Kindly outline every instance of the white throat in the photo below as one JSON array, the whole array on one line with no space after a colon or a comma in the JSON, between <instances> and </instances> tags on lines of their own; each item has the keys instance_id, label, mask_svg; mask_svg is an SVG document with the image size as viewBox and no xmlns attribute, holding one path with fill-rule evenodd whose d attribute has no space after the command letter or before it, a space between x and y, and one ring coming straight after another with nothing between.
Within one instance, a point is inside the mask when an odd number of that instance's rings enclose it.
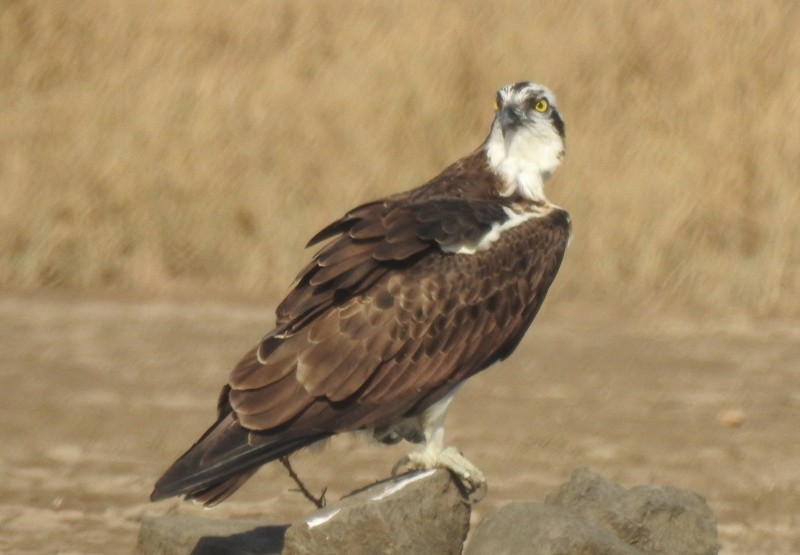
<instances>
[{"instance_id":1,"label":"white throat","mask_svg":"<svg viewBox=\"0 0 800 555\"><path fill-rule=\"evenodd\" d=\"M490 167L502 178L505 188L498 192L504 196L509 196L516 192L531 200L545 200L543 187L544 183L560 164L564 151L563 140L554 130L546 128L541 130L522 127L504 136L499 124L496 120L484 147Z\"/></svg>"}]
</instances>

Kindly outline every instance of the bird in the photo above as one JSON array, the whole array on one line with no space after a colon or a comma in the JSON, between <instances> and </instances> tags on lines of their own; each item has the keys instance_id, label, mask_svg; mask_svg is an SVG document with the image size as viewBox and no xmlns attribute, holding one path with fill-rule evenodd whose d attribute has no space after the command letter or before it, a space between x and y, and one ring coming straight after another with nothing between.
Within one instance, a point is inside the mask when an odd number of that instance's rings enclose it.
<instances>
[{"instance_id":1,"label":"bird","mask_svg":"<svg viewBox=\"0 0 800 555\"><path fill-rule=\"evenodd\" d=\"M494 117L487 137L477 148L419 187L355 207L314 235L306 246L323 245L300 272L276 311L276 326L242 357L230 373L218 399L216 422L158 479L151 496L152 501L177 496L211 507L228 498L263 465L341 433L366 433L379 442L390 444L405 440L419 445L392 468L393 477L401 470L448 468L470 495L486 489L486 476L455 447L444 442L444 420L450 402L467 379L512 354L533 322L561 265L571 233L570 214L545 198L544 184L562 162L565 154L565 126L553 92L545 86L528 81L502 86L495 95Z\"/></svg>"}]
</instances>

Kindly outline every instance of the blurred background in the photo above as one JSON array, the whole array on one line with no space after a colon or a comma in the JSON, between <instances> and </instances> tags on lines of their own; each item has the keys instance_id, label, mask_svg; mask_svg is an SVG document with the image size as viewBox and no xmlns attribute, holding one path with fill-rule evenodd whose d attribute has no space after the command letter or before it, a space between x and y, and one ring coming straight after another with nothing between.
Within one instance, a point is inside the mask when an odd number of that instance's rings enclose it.
<instances>
[{"instance_id":1,"label":"blurred background","mask_svg":"<svg viewBox=\"0 0 800 555\"><path fill-rule=\"evenodd\" d=\"M418 185L479 144L489 130L495 89L505 83L531 79L551 86L567 123L567 162L548 185L548 196L573 214L574 238L553 296L608 298L625 303L678 302L708 310L798 314L800 305L800 107L800 6L796 1L593 2L364 2L58 1L5 1L0 4L0 287L9 290L52 288L138 292L159 295L218 292L278 299L309 254L301 248L317 229L355 204Z\"/></svg>"},{"instance_id":2,"label":"blurred background","mask_svg":"<svg viewBox=\"0 0 800 555\"><path fill-rule=\"evenodd\" d=\"M800 101L800 3L795 0L668 0L361 2L160 0L0 0L0 392L0 552L130 552L144 514L201 514L178 500L149 504L147 497L156 478L213 420L216 397L230 367L273 323L272 311L309 255L302 247L317 230L356 204L419 185L483 142L492 120L494 92L503 84L532 79L554 89L567 125L567 158L547 185L548 197L573 214L573 240L544 310L514 357L465 385L448 414L448 437L488 474L491 493L474 509L473 521L512 500L542 499L584 464L626 486L651 482L692 489L707 498L719 521L720 542L727 553L800 553L800 441ZM329 486L329 500L385 475L409 446L369 447L336 438L326 455L298 455L295 466L315 492ZM254 515L285 523L310 511L279 465L268 465L211 517Z\"/></svg>"}]
</instances>

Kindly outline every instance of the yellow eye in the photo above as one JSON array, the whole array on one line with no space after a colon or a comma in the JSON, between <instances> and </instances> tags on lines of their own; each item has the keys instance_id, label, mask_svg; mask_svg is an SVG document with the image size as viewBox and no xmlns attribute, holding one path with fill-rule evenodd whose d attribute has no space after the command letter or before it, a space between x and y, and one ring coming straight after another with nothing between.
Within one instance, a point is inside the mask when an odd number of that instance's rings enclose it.
<instances>
[{"instance_id":1,"label":"yellow eye","mask_svg":"<svg viewBox=\"0 0 800 555\"><path fill-rule=\"evenodd\" d=\"M546 112L549 106L549 104L547 100L543 98L538 100L536 104L534 106L534 110L538 112L542 113Z\"/></svg>"},{"instance_id":2,"label":"yellow eye","mask_svg":"<svg viewBox=\"0 0 800 555\"><path fill-rule=\"evenodd\" d=\"M496 112L499 108L499 104L497 100L495 98L494 105L494 109Z\"/></svg>"}]
</instances>

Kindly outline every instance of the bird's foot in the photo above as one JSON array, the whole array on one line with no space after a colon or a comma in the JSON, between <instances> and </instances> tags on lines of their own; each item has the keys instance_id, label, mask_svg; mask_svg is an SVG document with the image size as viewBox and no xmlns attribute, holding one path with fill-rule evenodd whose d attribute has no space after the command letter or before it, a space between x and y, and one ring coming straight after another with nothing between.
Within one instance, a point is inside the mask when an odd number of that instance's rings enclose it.
<instances>
[{"instance_id":1,"label":"bird's foot","mask_svg":"<svg viewBox=\"0 0 800 555\"><path fill-rule=\"evenodd\" d=\"M485 475L457 449L451 446L436 453L431 453L425 450L412 452L400 459L394 466L392 470L392 477L396 479L401 470L412 471L440 468L447 469L452 475L456 477L468 501L472 504L479 502L485 497L488 488Z\"/></svg>"}]
</instances>

